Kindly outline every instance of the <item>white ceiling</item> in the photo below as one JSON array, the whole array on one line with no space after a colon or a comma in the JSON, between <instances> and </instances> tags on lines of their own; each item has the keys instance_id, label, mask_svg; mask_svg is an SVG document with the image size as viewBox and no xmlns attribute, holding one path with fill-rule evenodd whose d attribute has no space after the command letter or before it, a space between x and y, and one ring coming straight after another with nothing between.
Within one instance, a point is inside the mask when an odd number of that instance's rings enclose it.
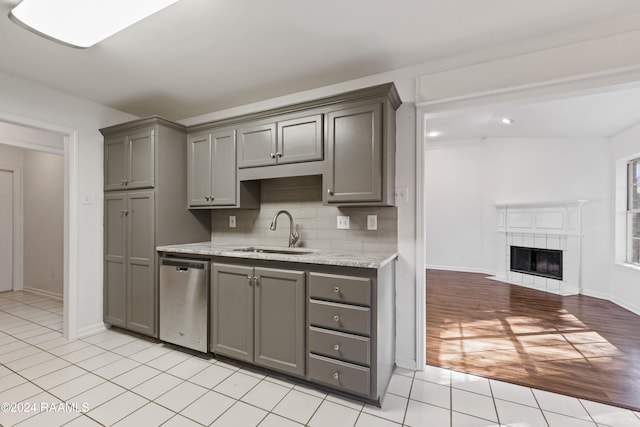
<instances>
[{"instance_id":1,"label":"white ceiling","mask_svg":"<svg viewBox=\"0 0 640 427\"><path fill-rule=\"evenodd\" d=\"M176 120L418 64L432 64L431 69L446 67L447 58L467 56L475 61L503 56L522 50L531 50L624 31L631 26L640 26L640 0L630 0L326 0L319 2L296 0L246 1L238 0L183 0L87 50L73 49L42 38L12 23L6 15L19 0L0 0L0 70L139 116L157 114Z\"/></svg>"},{"instance_id":2,"label":"white ceiling","mask_svg":"<svg viewBox=\"0 0 640 427\"><path fill-rule=\"evenodd\" d=\"M426 138L428 143L435 143L482 138L575 138L610 137L640 122L640 86L636 87L612 88L603 92L541 102L532 102L472 109L467 111L448 114L437 114L425 120L425 134L437 131L438 136ZM512 120L512 124L506 125L500 122L505 117Z\"/></svg>"}]
</instances>

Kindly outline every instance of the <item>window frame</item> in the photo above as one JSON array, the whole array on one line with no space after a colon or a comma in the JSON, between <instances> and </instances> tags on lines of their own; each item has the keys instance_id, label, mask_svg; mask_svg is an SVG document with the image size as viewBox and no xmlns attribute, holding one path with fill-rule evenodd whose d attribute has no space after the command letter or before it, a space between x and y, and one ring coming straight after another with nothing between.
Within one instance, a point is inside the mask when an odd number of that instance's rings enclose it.
<instances>
[{"instance_id":1,"label":"window frame","mask_svg":"<svg viewBox=\"0 0 640 427\"><path fill-rule=\"evenodd\" d=\"M634 169L640 167L640 156L627 161L627 170L626 213L626 263L636 266L640 266L640 244L639 246L638 253L634 254L633 245L634 241L640 241L640 236L636 237L633 235L634 225L633 223L634 219L639 223L635 227L640 227L640 220L637 219L640 214L640 193L637 192L640 187L640 178ZM633 206L633 193L635 193L637 202L635 209ZM634 184L634 177L637 179Z\"/></svg>"}]
</instances>

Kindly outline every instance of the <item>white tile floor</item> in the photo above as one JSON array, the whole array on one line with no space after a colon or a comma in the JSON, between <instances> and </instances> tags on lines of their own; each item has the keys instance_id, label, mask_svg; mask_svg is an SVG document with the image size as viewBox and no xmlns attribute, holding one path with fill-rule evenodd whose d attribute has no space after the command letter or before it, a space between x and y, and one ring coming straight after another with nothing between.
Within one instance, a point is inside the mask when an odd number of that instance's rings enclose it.
<instances>
[{"instance_id":1,"label":"white tile floor","mask_svg":"<svg viewBox=\"0 0 640 427\"><path fill-rule=\"evenodd\" d=\"M553 427L640 426L640 413L433 367L417 372L398 369L392 380L382 408L365 405L272 376L239 368L215 359L111 330L70 342L61 337L62 307L60 303L24 292L0 293L0 404L7 402L0 409L0 426L93 426L100 425L133 426L288 426L330 426L385 427L389 426L466 427L508 426L513 427Z\"/></svg>"}]
</instances>

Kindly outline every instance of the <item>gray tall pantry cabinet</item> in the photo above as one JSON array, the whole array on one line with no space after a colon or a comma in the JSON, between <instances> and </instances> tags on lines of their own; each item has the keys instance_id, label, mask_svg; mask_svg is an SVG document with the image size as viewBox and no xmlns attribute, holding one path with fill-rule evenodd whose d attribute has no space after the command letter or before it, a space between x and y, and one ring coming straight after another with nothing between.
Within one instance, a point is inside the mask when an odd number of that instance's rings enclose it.
<instances>
[{"instance_id":1,"label":"gray tall pantry cabinet","mask_svg":"<svg viewBox=\"0 0 640 427\"><path fill-rule=\"evenodd\" d=\"M186 196L187 180L186 129L182 126L155 116L100 129L104 139L104 292L103 317L105 323L158 338L158 257L155 246L210 240L210 217L205 211L188 211Z\"/></svg>"}]
</instances>

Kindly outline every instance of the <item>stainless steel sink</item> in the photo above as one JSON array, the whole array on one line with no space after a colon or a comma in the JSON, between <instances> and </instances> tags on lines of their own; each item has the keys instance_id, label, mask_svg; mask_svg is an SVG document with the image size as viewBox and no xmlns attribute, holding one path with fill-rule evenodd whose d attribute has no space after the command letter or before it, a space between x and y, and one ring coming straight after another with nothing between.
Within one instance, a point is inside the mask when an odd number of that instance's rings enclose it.
<instances>
[{"instance_id":1,"label":"stainless steel sink","mask_svg":"<svg viewBox=\"0 0 640 427\"><path fill-rule=\"evenodd\" d=\"M276 254L297 255L301 255L313 253L310 251L297 250L285 249L278 249L262 248L250 247L246 247L242 248L233 249L233 251L238 252L259 253Z\"/></svg>"}]
</instances>

